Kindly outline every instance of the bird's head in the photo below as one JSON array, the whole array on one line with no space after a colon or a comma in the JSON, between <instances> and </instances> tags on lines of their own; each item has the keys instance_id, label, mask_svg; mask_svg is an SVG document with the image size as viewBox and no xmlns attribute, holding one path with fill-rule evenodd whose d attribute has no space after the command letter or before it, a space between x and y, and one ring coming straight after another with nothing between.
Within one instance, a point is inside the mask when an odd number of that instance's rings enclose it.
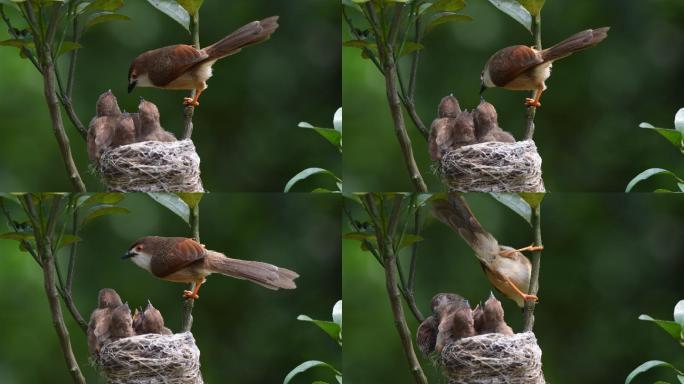
<instances>
[{"instance_id":1,"label":"bird's head","mask_svg":"<svg viewBox=\"0 0 684 384\"><path fill-rule=\"evenodd\" d=\"M128 77L128 93L130 93L137 87L148 87L152 86L152 85L149 79L147 71L141 63L138 57L137 59L132 62L129 68Z\"/></svg>"},{"instance_id":2,"label":"bird's head","mask_svg":"<svg viewBox=\"0 0 684 384\"><path fill-rule=\"evenodd\" d=\"M150 266L151 260L153 253L151 252L154 248L154 237L144 237L139 239L129 247L128 251L122 256L122 259L129 259L135 263L135 264L144 269L150 271Z\"/></svg>"},{"instance_id":3,"label":"bird's head","mask_svg":"<svg viewBox=\"0 0 684 384\"><path fill-rule=\"evenodd\" d=\"M141 98L141 100L138 106L138 110L141 118L145 124L156 123L154 122L159 122L160 118L160 114L158 109L156 105Z\"/></svg>"},{"instance_id":4,"label":"bird's head","mask_svg":"<svg viewBox=\"0 0 684 384\"><path fill-rule=\"evenodd\" d=\"M489 298L485 301L483 310L485 318L490 321L503 321L504 317L504 311L501 302L494 296L491 291Z\"/></svg>"},{"instance_id":5,"label":"bird's head","mask_svg":"<svg viewBox=\"0 0 684 384\"><path fill-rule=\"evenodd\" d=\"M484 91L485 91L489 88L495 87L496 85L492 82L489 71L489 67L488 64L487 64L481 73L480 80L481 80L480 95L482 99Z\"/></svg>"},{"instance_id":6,"label":"bird's head","mask_svg":"<svg viewBox=\"0 0 684 384\"><path fill-rule=\"evenodd\" d=\"M105 308L115 308L122 305L122 301L120 297L117 292L113 289L109 288L105 288L100 290L98 297L98 308L104 309Z\"/></svg>"}]
</instances>

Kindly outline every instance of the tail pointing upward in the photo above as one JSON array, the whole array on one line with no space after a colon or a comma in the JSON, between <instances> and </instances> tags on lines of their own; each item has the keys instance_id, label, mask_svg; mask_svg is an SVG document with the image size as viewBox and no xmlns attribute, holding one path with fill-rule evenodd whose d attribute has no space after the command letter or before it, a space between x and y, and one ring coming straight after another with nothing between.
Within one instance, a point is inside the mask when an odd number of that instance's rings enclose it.
<instances>
[{"instance_id":1,"label":"tail pointing upward","mask_svg":"<svg viewBox=\"0 0 684 384\"><path fill-rule=\"evenodd\" d=\"M549 48L542 51L542 57L545 62L551 61L566 57L577 51L592 47L598 44L607 37L607 33L610 27L604 27L602 28L585 30L577 33Z\"/></svg>"},{"instance_id":2,"label":"tail pointing upward","mask_svg":"<svg viewBox=\"0 0 684 384\"><path fill-rule=\"evenodd\" d=\"M209 251L206 257L208 264L212 271L228 276L253 282L266 288L275 290L282 289L295 289L296 285L294 281L299 275L296 272L270 264L261 262L228 258L222 254L215 252Z\"/></svg>"},{"instance_id":3,"label":"tail pointing upward","mask_svg":"<svg viewBox=\"0 0 684 384\"><path fill-rule=\"evenodd\" d=\"M209 56L209 60L225 57L237 53L244 47L260 43L269 39L271 34L278 28L278 20L279 16L274 16L258 21L254 21L245 25L219 41L203 49Z\"/></svg>"}]
</instances>

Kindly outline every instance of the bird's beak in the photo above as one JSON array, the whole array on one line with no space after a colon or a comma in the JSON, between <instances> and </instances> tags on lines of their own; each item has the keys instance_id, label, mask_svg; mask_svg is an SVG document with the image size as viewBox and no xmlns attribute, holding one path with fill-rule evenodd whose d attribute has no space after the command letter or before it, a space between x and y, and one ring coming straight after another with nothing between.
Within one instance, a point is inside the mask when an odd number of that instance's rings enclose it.
<instances>
[{"instance_id":1,"label":"bird's beak","mask_svg":"<svg viewBox=\"0 0 684 384\"><path fill-rule=\"evenodd\" d=\"M480 93L481 99L483 99L483 96L482 95L487 88L482 80L481 84Z\"/></svg>"},{"instance_id":2,"label":"bird's beak","mask_svg":"<svg viewBox=\"0 0 684 384\"><path fill-rule=\"evenodd\" d=\"M120 258L125 259L127 259L133 257L137 255L136 253L130 250L129 250Z\"/></svg>"},{"instance_id":3,"label":"bird's beak","mask_svg":"<svg viewBox=\"0 0 684 384\"><path fill-rule=\"evenodd\" d=\"M489 299L495 298L495 296L494 296L492 291L490 291Z\"/></svg>"},{"instance_id":4,"label":"bird's beak","mask_svg":"<svg viewBox=\"0 0 684 384\"><path fill-rule=\"evenodd\" d=\"M137 80L132 80L134 81L129 82L128 89L128 93L130 94L136 86L137 84Z\"/></svg>"}]
</instances>

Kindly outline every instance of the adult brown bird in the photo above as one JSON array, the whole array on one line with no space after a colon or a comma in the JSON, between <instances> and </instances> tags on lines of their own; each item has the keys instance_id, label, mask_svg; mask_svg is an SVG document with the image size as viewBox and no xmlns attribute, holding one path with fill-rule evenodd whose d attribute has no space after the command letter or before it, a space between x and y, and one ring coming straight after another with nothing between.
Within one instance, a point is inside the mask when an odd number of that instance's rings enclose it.
<instances>
[{"instance_id":1,"label":"adult brown bird","mask_svg":"<svg viewBox=\"0 0 684 384\"><path fill-rule=\"evenodd\" d=\"M550 76L553 62L570 55L575 52L595 46L606 38L609 27L594 29L588 29L577 33L549 48L541 50L523 45L517 45L504 48L493 54L486 63L481 75L481 95L487 88L500 87L512 90L524 90L535 91L535 98L525 98L525 105L539 107L541 94L547 89L545 82Z\"/></svg>"},{"instance_id":2,"label":"adult brown bird","mask_svg":"<svg viewBox=\"0 0 684 384\"><path fill-rule=\"evenodd\" d=\"M87 330L88 346L91 354L97 354L105 342L109 340L109 330L112 313L116 308L123 304L119 295L115 290L108 288L104 288L99 291L98 298L98 305L91 315Z\"/></svg>"},{"instance_id":3,"label":"adult brown bird","mask_svg":"<svg viewBox=\"0 0 684 384\"><path fill-rule=\"evenodd\" d=\"M275 290L282 289L296 289L294 280L299 276L296 272L270 264L261 262L228 258L224 254L206 249L203 245L190 238L149 236L138 239L123 256L124 259L130 258L135 264L161 279L175 282L194 283L195 287L193 291L184 291L184 297L197 299L200 286L206 281L205 277L213 273L218 273L235 278L247 280L267 288Z\"/></svg>"},{"instance_id":4,"label":"adult brown bird","mask_svg":"<svg viewBox=\"0 0 684 384\"><path fill-rule=\"evenodd\" d=\"M278 27L278 16L273 16L259 21L254 21L242 27L216 43L199 50L190 45L179 44L148 51L141 54L130 65L128 76L128 89L129 93L137 86L181 90L195 90L194 98L184 98L184 105L199 106L198 100L200 95L207 87L206 81L212 76L212 66L219 59L238 53L242 48L268 40L270 36Z\"/></svg>"},{"instance_id":5,"label":"adult brown bird","mask_svg":"<svg viewBox=\"0 0 684 384\"><path fill-rule=\"evenodd\" d=\"M513 335L514 333L511 327L505 322L503 306L499 300L490 291L490 296L485 302L478 315L474 315L474 321L477 334L499 333L506 335Z\"/></svg>"},{"instance_id":6,"label":"adult brown bird","mask_svg":"<svg viewBox=\"0 0 684 384\"><path fill-rule=\"evenodd\" d=\"M434 201L432 207L433 215L451 228L463 238L473 250L483 269L487 278L496 289L515 302L520 307L524 306L525 301L537 301L538 297L526 293L529 289L529 285L531 273L531 262L520 252L542 250L543 246L533 246L517 249L499 244L495 237L483 228L470 209L463 197L453 193L448 195L447 199Z\"/></svg>"}]
</instances>

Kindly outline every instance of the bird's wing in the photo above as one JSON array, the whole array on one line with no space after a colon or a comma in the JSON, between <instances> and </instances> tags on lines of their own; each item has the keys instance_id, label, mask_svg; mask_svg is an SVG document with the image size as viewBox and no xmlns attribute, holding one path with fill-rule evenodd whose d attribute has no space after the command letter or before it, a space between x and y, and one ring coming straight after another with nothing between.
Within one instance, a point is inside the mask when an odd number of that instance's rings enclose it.
<instances>
[{"instance_id":1,"label":"bird's wing","mask_svg":"<svg viewBox=\"0 0 684 384\"><path fill-rule=\"evenodd\" d=\"M180 270L195 262L204 258L207 252L204 246L192 239L179 237L177 238L171 238L169 249L163 255L158 255L152 259L150 266L151 271L155 276L164 277Z\"/></svg>"},{"instance_id":2,"label":"bird's wing","mask_svg":"<svg viewBox=\"0 0 684 384\"><path fill-rule=\"evenodd\" d=\"M504 86L512 81L525 71L544 62L540 54L535 50L527 46L521 45L517 45L501 49L492 56L489 61L489 72L492 82L497 86Z\"/></svg>"},{"instance_id":3,"label":"bird's wing","mask_svg":"<svg viewBox=\"0 0 684 384\"><path fill-rule=\"evenodd\" d=\"M149 77L152 83L156 86L165 86L183 74L193 66L203 61L209 57L205 51L196 49L189 45L180 44L165 47L144 53L147 59L154 62L155 70L149 72Z\"/></svg>"},{"instance_id":4,"label":"bird's wing","mask_svg":"<svg viewBox=\"0 0 684 384\"><path fill-rule=\"evenodd\" d=\"M435 350L436 339L437 337L436 321L434 316L428 316L420 325L417 331L416 336L416 340L417 344L423 355L427 356Z\"/></svg>"}]
</instances>

